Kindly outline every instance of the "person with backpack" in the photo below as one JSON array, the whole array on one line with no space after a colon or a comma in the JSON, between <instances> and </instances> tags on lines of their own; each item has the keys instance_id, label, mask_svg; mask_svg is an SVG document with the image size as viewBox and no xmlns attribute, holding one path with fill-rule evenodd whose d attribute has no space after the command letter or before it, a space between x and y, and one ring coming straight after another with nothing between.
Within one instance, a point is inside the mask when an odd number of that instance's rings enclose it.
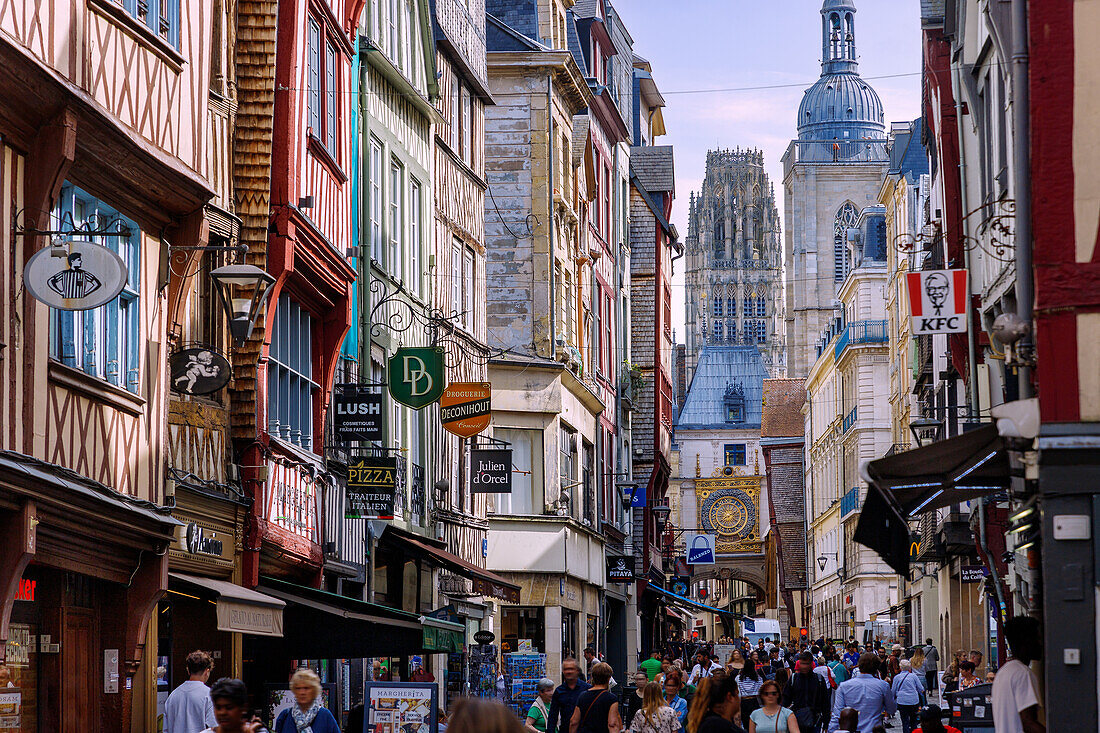
<instances>
[{"instance_id":1,"label":"person with backpack","mask_svg":"<svg viewBox=\"0 0 1100 733\"><path fill-rule=\"evenodd\" d=\"M783 705L794 711L800 732L815 733L829 712L829 692L827 684L814 670L814 660L811 653L805 651L797 657L795 673L783 692Z\"/></svg>"},{"instance_id":2,"label":"person with backpack","mask_svg":"<svg viewBox=\"0 0 1100 733\"><path fill-rule=\"evenodd\" d=\"M897 708L901 718L903 733L911 733L913 729L917 727L918 712L925 698L924 684L919 675L913 672L910 660L902 659L899 663L900 671L894 676L891 686L891 690L895 697Z\"/></svg>"},{"instance_id":3,"label":"person with backpack","mask_svg":"<svg viewBox=\"0 0 1100 733\"><path fill-rule=\"evenodd\" d=\"M830 649L826 651L826 663L832 672L838 686L850 678L850 674L846 666L838 657L835 651Z\"/></svg>"}]
</instances>

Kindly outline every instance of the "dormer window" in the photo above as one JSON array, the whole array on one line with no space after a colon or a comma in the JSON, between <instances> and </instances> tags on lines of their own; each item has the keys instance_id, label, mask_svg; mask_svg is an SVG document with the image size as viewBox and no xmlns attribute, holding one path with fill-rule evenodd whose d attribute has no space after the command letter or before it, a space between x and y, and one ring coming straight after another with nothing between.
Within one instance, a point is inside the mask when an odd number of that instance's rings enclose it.
<instances>
[{"instance_id":1,"label":"dormer window","mask_svg":"<svg viewBox=\"0 0 1100 733\"><path fill-rule=\"evenodd\" d=\"M731 383L727 383L724 397L725 419L725 423L741 423L745 422L745 401L743 389L740 383Z\"/></svg>"}]
</instances>

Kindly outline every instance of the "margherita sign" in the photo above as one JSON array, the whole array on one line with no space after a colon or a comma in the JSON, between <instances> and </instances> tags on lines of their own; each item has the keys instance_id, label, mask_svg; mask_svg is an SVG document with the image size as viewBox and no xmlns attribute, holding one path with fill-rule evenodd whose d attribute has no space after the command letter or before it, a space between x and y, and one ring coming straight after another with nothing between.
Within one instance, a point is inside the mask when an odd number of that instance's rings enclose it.
<instances>
[{"instance_id":1,"label":"margherita sign","mask_svg":"<svg viewBox=\"0 0 1100 733\"><path fill-rule=\"evenodd\" d=\"M911 313L911 329L913 335L924 335L966 332L968 327L967 307L968 295L967 270L936 270L911 272L906 274Z\"/></svg>"},{"instance_id":2,"label":"margherita sign","mask_svg":"<svg viewBox=\"0 0 1100 733\"><path fill-rule=\"evenodd\" d=\"M466 382L449 383L440 399L440 415L443 428L451 433L464 437L471 437L480 433L489 427L491 419L491 387L490 383Z\"/></svg>"}]
</instances>

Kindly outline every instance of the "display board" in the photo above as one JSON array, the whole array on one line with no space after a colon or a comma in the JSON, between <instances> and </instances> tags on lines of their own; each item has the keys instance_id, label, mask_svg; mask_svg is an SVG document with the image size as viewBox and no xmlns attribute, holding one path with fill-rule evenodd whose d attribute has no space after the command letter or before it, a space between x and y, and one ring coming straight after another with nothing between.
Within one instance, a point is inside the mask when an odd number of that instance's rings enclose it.
<instances>
[{"instance_id":1,"label":"display board","mask_svg":"<svg viewBox=\"0 0 1100 733\"><path fill-rule=\"evenodd\" d=\"M365 683L365 696L366 710L363 733L439 733L436 712L438 708L437 696L438 686L434 683L394 682L380 682L372 681Z\"/></svg>"}]
</instances>

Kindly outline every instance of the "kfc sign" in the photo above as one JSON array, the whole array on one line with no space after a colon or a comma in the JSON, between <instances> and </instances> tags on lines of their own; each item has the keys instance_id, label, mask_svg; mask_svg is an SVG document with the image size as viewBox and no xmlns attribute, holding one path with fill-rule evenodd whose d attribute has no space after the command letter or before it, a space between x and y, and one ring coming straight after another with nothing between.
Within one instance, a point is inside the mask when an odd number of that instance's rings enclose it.
<instances>
[{"instance_id":1,"label":"kfc sign","mask_svg":"<svg viewBox=\"0 0 1100 733\"><path fill-rule=\"evenodd\" d=\"M906 277L911 311L911 328L913 336L966 332L968 327L967 304L968 294L967 270L931 270L906 273Z\"/></svg>"}]
</instances>

